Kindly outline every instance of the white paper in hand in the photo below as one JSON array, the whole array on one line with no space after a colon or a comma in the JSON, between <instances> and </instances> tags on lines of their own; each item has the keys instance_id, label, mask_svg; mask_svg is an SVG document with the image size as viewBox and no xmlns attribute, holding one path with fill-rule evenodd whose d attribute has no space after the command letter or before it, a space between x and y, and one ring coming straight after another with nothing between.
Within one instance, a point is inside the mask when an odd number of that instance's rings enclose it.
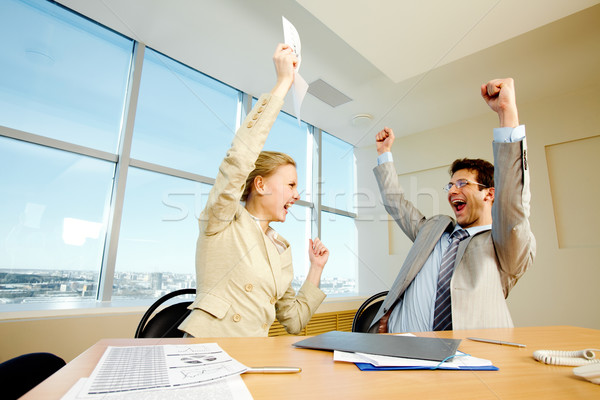
<instances>
[{"instance_id":1,"label":"white paper in hand","mask_svg":"<svg viewBox=\"0 0 600 400\"><path fill-rule=\"evenodd\" d=\"M291 47L296 55L298 62L295 72L294 82L291 89L292 98L293 100L294 112L297 118L299 127L301 123L300 108L308 88L308 85L299 73L299 70L301 62L301 43L299 35L295 28L286 18L282 16L284 39L284 43Z\"/></svg>"}]
</instances>

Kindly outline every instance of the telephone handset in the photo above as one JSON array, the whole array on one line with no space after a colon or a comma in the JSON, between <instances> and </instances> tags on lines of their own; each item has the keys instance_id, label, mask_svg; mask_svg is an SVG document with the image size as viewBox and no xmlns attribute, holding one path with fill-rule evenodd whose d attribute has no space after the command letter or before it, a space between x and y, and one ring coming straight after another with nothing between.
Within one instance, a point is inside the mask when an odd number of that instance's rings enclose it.
<instances>
[{"instance_id":1,"label":"telephone handset","mask_svg":"<svg viewBox=\"0 0 600 400\"><path fill-rule=\"evenodd\" d=\"M600 359L595 359L595 355L594 351L600 351L599 349L586 349L578 351L563 351L541 350L534 351L533 356L535 360L548 364L555 365L576 366L573 370L574 374L584 378L596 384L600 384Z\"/></svg>"}]
</instances>

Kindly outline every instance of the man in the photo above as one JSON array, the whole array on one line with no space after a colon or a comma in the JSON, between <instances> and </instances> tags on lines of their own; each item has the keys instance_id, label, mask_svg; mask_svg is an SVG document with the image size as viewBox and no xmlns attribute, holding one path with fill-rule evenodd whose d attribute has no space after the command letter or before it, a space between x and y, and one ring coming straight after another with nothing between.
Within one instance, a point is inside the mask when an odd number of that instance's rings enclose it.
<instances>
[{"instance_id":1,"label":"man","mask_svg":"<svg viewBox=\"0 0 600 400\"><path fill-rule=\"evenodd\" d=\"M369 332L412 332L438 330L513 327L513 323L505 300L514 285L532 263L535 255L535 241L528 222L530 193L524 125L519 125L513 79L495 79L481 86L481 94L486 102L499 116L500 128L494 129L494 155L495 167L483 160L457 159L450 168L451 180L445 187L456 219L441 214L428 219L411 203L406 200L399 186L391 152L394 135L392 130L386 127L375 136L379 164L374 170L386 210L414 243L388 295L371 323Z\"/></svg>"}]
</instances>

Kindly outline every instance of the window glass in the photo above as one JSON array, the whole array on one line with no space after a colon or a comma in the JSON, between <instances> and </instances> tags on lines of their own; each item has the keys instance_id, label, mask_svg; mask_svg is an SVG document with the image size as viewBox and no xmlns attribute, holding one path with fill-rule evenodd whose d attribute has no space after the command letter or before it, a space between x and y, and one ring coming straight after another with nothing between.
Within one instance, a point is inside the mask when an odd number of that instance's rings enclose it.
<instances>
[{"instance_id":1,"label":"window glass","mask_svg":"<svg viewBox=\"0 0 600 400\"><path fill-rule=\"evenodd\" d=\"M330 252L329 260L325 267L321 281L321 289L330 296L341 296L356 295L358 292L358 260L356 240L356 227L354 219L349 217L327 212L321 212L321 227L322 241L326 245Z\"/></svg>"},{"instance_id":2,"label":"window glass","mask_svg":"<svg viewBox=\"0 0 600 400\"><path fill-rule=\"evenodd\" d=\"M294 272L294 279L292 285L296 291L301 287L305 280L308 272L309 263L308 254L308 239L311 238L311 209L306 207L295 204L290 209L285 221L283 222L274 222L269 225L276 230L278 234L282 236L287 240L291 247Z\"/></svg>"},{"instance_id":3,"label":"window glass","mask_svg":"<svg viewBox=\"0 0 600 400\"><path fill-rule=\"evenodd\" d=\"M180 288L195 287L195 254L198 235L198 218L206 203L211 186L196 182L135 168L129 168L118 247L114 282L113 299L157 297Z\"/></svg>"},{"instance_id":4,"label":"window glass","mask_svg":"<svg viewBox=\"0 0 600 400\"><path fill-rule=\"evenodd\" d=\"M0 302L8 303L74 301L86 299L95 299L107 227L107 212L115 164L91 158L7 138L0 136L0 173L2 184L0 188Z\"/></svg>"},{"instance_id":5,"label":"window glass","mask_svg":"<svg viewBox=\"0 0 600 400\"><path fill-rule=\"evenodd\" d=\"M0 63L2 70L0 77L0 125L112 153L117 153L120 126L123 112L133 41L117 34L47 1L30 1L1 0L0 5Z\"/></svg>"},{"instance_id":6,"label":"window glass","mask_svg":"<svg viewBox=\"0 0 600 400\"><path fill-rule=\"evenodd\" d=\"M231 144L235 131L238 108L238 91L148 48L145 52L144 63L134 129L131 157L137 159L209 177L215 178L220 164Z\"/></svg>"},{"instance_id":7,"label":"window glass","mask_svg":"<svg viewBox=\"0 0 600 400\"><path fill-rule=\"evenodd\" d=\"M353 146L323 131L322 138L322 172L321 176L322 184L321 188L322 194L322 204L334 208L350 212L354 212L355 175L355 163Z\"/></svg>"},{"instance_id":8,"label":"window glass","mask_svg":"<svg viewBox=\"0 0 600 400\"><path fill-rule=\"evenodd\" d=\"M280 113L271 130L268 137L263 150L283 152L292 157L296 163L298 178L298 190L301 200L310 201L307 197L307 187L310 188L311 184L307 180L313 178L307 174L307 145L309 138L313 138L309 133L309 126L305 122L301 122L300 127L296 118L284 112ZM253 99L253 106L257 100Z\"/></svg>"}]
</instances>

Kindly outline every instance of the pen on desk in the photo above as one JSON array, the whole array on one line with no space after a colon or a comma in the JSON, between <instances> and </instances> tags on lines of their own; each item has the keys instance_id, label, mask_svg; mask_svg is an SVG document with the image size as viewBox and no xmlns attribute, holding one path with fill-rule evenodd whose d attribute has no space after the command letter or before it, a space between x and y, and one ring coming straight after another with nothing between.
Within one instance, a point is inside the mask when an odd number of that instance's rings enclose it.
<instances>
[{"instance_id":1,"label":"pen on desk","mask_svg":"<svg viewBox=\"0 0 600 400\"><path fill-rule=\"evenodd\" d=\"M482 342L495 344L513 346L518 347L522 347L522 348L526 347L526 345L518 343L502 341L498 340L488 339L476 338L472 337L468 337L466 338L470 340Z\"/></svg>"},{"instance_id":2,"label":"pen on desk","mask_svg":"<svg viewBox=\"0 0 600 400\"><path fill-rule=\"evenodd\" d=\"M280 373L278 374L287 373L298 373L302 371L302 369L298 367L251 367L253 368L248 368L248 370L244 372L247 373Z\"/></svg>"}]
</instances>

